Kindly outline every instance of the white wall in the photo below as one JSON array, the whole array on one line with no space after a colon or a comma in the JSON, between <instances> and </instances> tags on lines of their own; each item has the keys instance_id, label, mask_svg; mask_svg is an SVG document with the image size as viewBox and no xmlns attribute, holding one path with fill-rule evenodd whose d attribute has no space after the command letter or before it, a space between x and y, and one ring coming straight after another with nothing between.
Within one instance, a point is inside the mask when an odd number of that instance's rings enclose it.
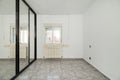
<instances>
[{"instance_id":1,"label":"white wall","mask_svg":"<svg viewBox=\"0 0 120 80\"><path fill-rule=\"evenodd\" d=\"M120 80L120 46L120 0L96 0L96 1L88 10L85 14L84 17L84 54L85 52L84 57L88 62L94 66L103 73L107 76L112 80ZM91 61L90 59L89 61L88 57L92 57ZM92 48L87 47L90 45L92 45Z\"/></svg>"},{"instance_id":2,"label":"white wall","mask_svg":"<svg viewBox=\"0 0 120 80\"><path fill-rule=\"evenodd\" d=\"M37 42L38 48L38 58L43 58L44 49L42 48L44 47L45 35L44 24L48 23L61 24L62 24L62 40L64 45L65 45L67 46L63 48L63 58L82 58L83 56L83 30L82 15L38 15L38 26L37 30L38 34L37 33L38 37L38 44ZM0 46L1 46L0 49L0 58L9 58L10 54L10 49L9 47L5 47L5 46L9 46L10 42L9 40L10 36L10 25L14 23L15 19L13 15L1 15L0 21L1 20L2 22L0 24L0 30L3 30L0 33L1 33ZM26 23L26 19L25 17L21 17L22 22L21 20L22 25ZM34 46L35 45L31 44L32 48L30 52L33 52ZM30 33L32 34L34 32ZM31 56L33 56L32 53ZM31 29L32 30L33 32L33 29ZM32 39L32 35L31 36Z\"/></svg>"},{"instance_id":3,"label":"white wall","mask_svg":"<svg viewBox=\"0 0 120 80\"><path fill-rule=\"evenodd\" d=\"M0 15L0 37L1 35L0 42L0 59L4 59L9 58L11 57L10 50L10 26L13 27L15 27L15 15ZM19 26L24 26L24 24L27 24L28 17L27 19L26 16L21 16L21 20L20 21L21 25ZM31 49L30 53L31 52L33 52L33 49ZM14 54L13 57L14 59L15 55L14 57L15 53L12 54ZM34 46L33 44L32 48L34 47ZM31 38L33 38L32 36Z\"/></svg>"},{"instance_id":4,"label":"white wall","mask_svg":"<svg viewBox=\"0 0 120 80\"><path fill-rule=\"evenodd\" d=\"M0 15L1 16L0 19L0 37L1 35L0 42L0 58L9 58L10 54L10 48L8 47L10 43L10 26L11 24L15 24L15 17L12 15Z\"/></svg>"},{"instance_id":5,"label":"white wall","mask_svg":"<svg viewBox=\"0 0 120 80\"><path fill-rule=\"evenodd\" d=\"M37 52L38 58L43 58L44 51L45 35L45 28L44 28L45 26L43 25L48 24L62 24L62 41L64 45L65 43L66 47L63 48L63 58L82 58L83 56L83 30L82 15L38 15L38 19L37 24L38 22L37 28L38 26L37 31L37 36L38 34L37 39L38 37L37 42L38 50Z\"/></svg>"}]
</instances>

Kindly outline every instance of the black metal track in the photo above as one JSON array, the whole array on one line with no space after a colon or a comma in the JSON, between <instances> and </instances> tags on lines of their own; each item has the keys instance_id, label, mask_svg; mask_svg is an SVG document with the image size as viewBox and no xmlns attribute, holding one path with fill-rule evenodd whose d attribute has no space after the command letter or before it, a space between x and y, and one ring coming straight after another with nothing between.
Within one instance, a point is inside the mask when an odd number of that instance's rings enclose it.
<instances>
[{"instance_id":1,"label":"black metal track","mask_svg":"<svg viewBox=\"0 0 120 80\"><path fill-rule=\"evenodd\" d=\"M35 14L37 13L30 7L30 6L25 0L21 0L27 5L28 9L29 7L31 11Z\"/></svg>"},{"instance_id":2,"label":"black metal track","mask_svg":"<svg viewBox=\"0 0 120 80\"><path fill-rule=\"evenodd\" d=\"M36 13L34 18L35 18L34 22L35 20L35 29L34 33L35 31L34 36L34 42L35 40L34 45L34 49L35 53L34 51L35 55L34 53L35 57L35 60L37 60L37 15Z\"/></svg>"},{"instance_id":3,"label":"black metal track","mask_svg":"<svg viewBox=\"0 0 120 80\"><path fill-rule=\"evenodd\" d=\"M19 10L20 12L19 7L19 0L16 0L16 52L15 50L16 54L16 59L15 57L16 63L15 65L16 75L19 73Z\"/></svg>"},{"instance_id":4,"label":"black metal track","mask_svg":"<svg viewBox=\"0 0 120 80\"><path fill-rule=\"evenodd\" d=\"M30 9L28 7L28 63L30 63Z\"/></svg>"}]
</instances>

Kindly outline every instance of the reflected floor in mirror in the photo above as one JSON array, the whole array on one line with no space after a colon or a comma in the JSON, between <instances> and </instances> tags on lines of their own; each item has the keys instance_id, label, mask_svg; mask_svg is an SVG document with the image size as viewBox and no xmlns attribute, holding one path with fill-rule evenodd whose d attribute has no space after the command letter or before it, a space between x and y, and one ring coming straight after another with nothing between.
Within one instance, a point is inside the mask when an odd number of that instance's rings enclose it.
<instances>
[{"instance_id":1,"label":"reflected floor in mirror","mask_svg":"<svg viewBox=\"0 0 120 80\"><path fill-rule=\"evenodd\" d=\"M13 59L0 59L0 80L10 80L14 75L15 77L15 60ZM20 59L20 70L21 70L27 66L28 65L28 61L25 59Z\"/></svg>"},{"instance_id":2,"label":"reflected floor in mirror","mask_svg":"<svg viewBox=\"0 0 120 80\"><path fill-rule=\"evenodd\" d=\"M7 59L3 59L1 60L0 58L0 80L10 80L14 75L15 77L15 60L9 59L11 60Z\"/></svg>"},{"instance_id":3,"label":"reflected floor in mirror","mask_svg":"<svg viewBox=\"0 0 120 80\"><path fill-rule=\"evenodd\" d=\"M24 69L28 64L28 60L26 59L20 59L20 70Z\"/></svg>"}]
</instances>

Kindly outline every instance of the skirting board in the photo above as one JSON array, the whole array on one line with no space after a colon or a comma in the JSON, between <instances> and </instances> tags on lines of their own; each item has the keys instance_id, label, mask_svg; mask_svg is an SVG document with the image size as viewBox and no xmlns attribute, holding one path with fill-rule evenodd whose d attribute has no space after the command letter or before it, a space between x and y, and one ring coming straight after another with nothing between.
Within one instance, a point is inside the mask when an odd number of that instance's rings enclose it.
<instances>
[{"instance_id":1,"label":"skirting board","mask_svg":"<svg viewBox=\"0 0 120 80\"><path fill-rule=\"evenodd\" d=\"M57 59L70 60L80 60L84 58L37 58L37 60L41 60L48 59Z\"/></svg>"}]
</instances>

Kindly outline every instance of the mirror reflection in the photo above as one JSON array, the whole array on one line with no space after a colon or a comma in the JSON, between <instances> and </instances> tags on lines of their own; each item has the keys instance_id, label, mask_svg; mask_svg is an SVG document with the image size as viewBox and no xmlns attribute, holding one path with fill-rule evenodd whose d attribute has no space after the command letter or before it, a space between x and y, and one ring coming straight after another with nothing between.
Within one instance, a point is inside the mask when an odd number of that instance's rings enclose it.
<instances>
[{"instance_id":1,"label":"mirror reflection","mask_svg":"<svg viewBox=\"0 0 120 80\"><path fill-rule=\"evenodd\" d=\"M16 32L15 27L16 29L15 22L15 0L0 0L0 80L10 80L15 74L15 34Z\"/></svg>"},{"instance_id":2,"label":"mirror reflection","mask_svg":"<svg viewBox=\"0 0 120 80\"><path fill-rule=\"evenodd\" d=\"M32 11L30 11L30 62L34 60L34 42L35 42L34 38L35 32L34 27L35 29L34 19L34 15Z\"/></svg>"},{"instance_id":3,"label":"mirror reflection","mask_svg":"<svg viewBox=\"0 0 120 80\"><path fill-rule=\"evenodd\" d=\"M20 0L20 24L19 33L20 37L19 35L20 47L19 46L20 55L20 59L19 57L20 63L20 70L21 70L27 66L28 64L29 50L28 39L29 41L28 30L28 7L24 4L22 0Z\"/></svg>"}]
</instances>

